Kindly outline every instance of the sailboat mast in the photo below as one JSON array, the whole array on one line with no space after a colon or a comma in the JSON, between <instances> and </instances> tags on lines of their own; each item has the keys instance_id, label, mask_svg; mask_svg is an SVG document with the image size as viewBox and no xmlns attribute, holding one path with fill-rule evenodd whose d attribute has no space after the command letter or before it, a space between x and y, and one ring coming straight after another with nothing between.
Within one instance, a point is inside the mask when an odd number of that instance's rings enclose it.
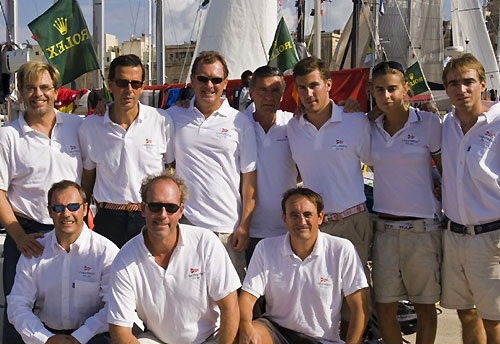
<instances>
[{"instance_id":1,"label":"sailboat mast","mask_svg":"<svg viewBox=\"0 0 500 344\"><path fill-rule=\"evenodd\" d=\"M147 62L148 70L148 84L151 85L152 83L152 0L148 0L148 64Z\"/></svg>"},{"instance_id":2,"label":"sailboat mast","mask_svg":"<svg viewBox=\"0 0 500 344\"><path fill-rule=\"evenodd\" d=\"M314 50L313 55L319 59L321 58L321 0L315 0L314 24L315 31L314 36Z\"/></svg>"},{"instance_id":3,"label":"sailboat mast","mask_svg":"<svg viewBox=\"0 0 500 344\"><path fill-rule=\"evenodd\" d=\"M96 51L100 69L94 72L94 88L102 88L103 85L100 70L103 70L104 62L104 54L105 50L104 43L105 42L104 35L104 0L93 0L93 33L94 47Z\"/></svg>"},{"instance_id":4,"label":"sailboat mast","mask_svg":"<svg viewBox=\"0 0 500 344\"><path fill-rule=\"evenodd\" d=\"M165 41L165 20L164 11L163 0L156 0L156 41L157 63L157 84L161 85L165 84L165 61L164 57Z\"/></svg>"},{"instance_id":5,"label":"sailboat mast","mask_svg":"<svg viewBox=\"0 0 500 344\"><path fill-rule=\"evenodd\" d=\"M351 37L351 68L357 68L358 43L359 33L358 27L359 29L360 4L360 0L353 0L352 26Z\"/></svg>"}]
</instances>

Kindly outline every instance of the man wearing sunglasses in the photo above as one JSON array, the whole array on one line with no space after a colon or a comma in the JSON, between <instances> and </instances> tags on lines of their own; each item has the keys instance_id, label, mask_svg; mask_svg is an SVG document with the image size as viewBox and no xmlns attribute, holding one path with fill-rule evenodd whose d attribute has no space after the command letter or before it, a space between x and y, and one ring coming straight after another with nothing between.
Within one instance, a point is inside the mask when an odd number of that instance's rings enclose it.
<instances>
[{"instance_id":1,"label":"man wearing sunglasses","mask_svg":"<svg viewBox=\"0 0 500 344\"><path fill-rule=\"evenodd\" d=\"M48 192L48 210L53 223L54 230L45 235L39 242L45 247L42 256L30 259L22 256L18 263L14 286L8 298L8 318L21 335L25 343L70 344L110 344L105 307L108 290L111 264L119 249L109 240L89 229L83 221L88 206L83 188L71 181L63 180L53 185ZM36 303L37 315L33 313Z\"/></svg>"},{"instance_id":2,"label":"man wearing sunglasses","mask_svg":"<svg viewBox=\"0 0 500 344\"><path fill-rule=\"evenodd\" d=\"M173 107L168 110L175 124L176 132L175 142L176 160L176 171L188 184L191 195L190 200L186 203L184 212L185 220L195 225L209 229L216 233L224 244L241 278L244 278L245 260L244 251L248 244L250 221L255 204L256 182L256 162L257 158L255 136L252 120L231 107L227 101L221 98L227 83L228 70L224 58L216 52L200 52L193 64L191 78L192 85L195 95L188 108Z\"/></svg>"},{"instance_id":3,"label":"man wearing sunglasses","mask_svg":"<svg viewBox=\"0 0 500 344\"><path fill-rule=\"evenodd\" d=\"M141 186L142 212L146 222L141 234L132 239L122 249L113 263L108 318L113 343L193 343L228 344L233 343L238 329L239 311L236 291L241 285L237 274L223 245L209 230L179 223L187 196L187 188L183 180L168 172L145 178ZM146 332L135 338L132 331L135 312L147 326Z\"/></svg>"},{"instance_id":4,"label":"man wearing sunglasses","mask_svg":"<svg viewBox=\"0 0 500 344\"><path fill-rule=\"evenodd\" d=\"M82 184L86 192L97 201L98 211L94 221L95 226L94 230L108 238L120 247L131 238L139 233L145 221L140 213L140 182L146 175L160 172L164 169L165 163L170 163L174 160L173 149L174 127L169 115L165 111L141 104L139 99L144 87L145 72L141 60L136 56L131 54L117 57L111 63L109 73L109 87L114 100L103 116L89 116L84 122L80 130L80 143L85 156Z\"/></svg>"},{"instance_id":5,"label":"man wearing sunglasses","mask_svg":"<svg viewBox=\"0 0 500 344\"><path fill-rule=\"evenodd\" d=\"M64 179L80 182L82 171L82 159L78 137L78 131L82 121L78 116L65 114L53 109L58 90L60 77L58 70L53 66L40 62L32 61L21 66L18 72L18 87L25 110L18 119L0 128L0 224L8 231L4 246L3 284L5 296L9 294L13 285L17 262L21 253L28 258L40 256L44 247L36 240L52 229L52 222L46 207L46 192L54 182ZM4 315L3 343L15 344L22 343L21 337L9 323Z\"/></svg>"}]
</instances>

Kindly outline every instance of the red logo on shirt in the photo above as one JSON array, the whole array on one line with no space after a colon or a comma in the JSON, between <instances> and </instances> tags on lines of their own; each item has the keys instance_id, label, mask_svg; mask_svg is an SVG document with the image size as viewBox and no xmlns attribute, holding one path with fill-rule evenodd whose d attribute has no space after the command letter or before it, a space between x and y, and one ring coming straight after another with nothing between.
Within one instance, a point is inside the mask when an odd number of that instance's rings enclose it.
<instances>
[{"instance_id":1,"label":"red logo on shirt","mask_svg":"<svg viewBox=\"0 0 500 344\"><path fill-rule=\"evenodd\" d=\"M199 271L199 269L195 268L190 268L190 272L193 273L195 273Z\"/></svg>"},{"instance_id":2,"label":"red logo on shirt","mask_svg":"<svg viewBox=\"0 0 500 344\"><path fill-rule=\"evenodd\" d=\"M494 134L489 131L487 131L486 130L485 135L490 137L493 138L494 136Z\"/></svg>"},{"instance_id":3,"label":"red logo on shirt","mask_svg":"<svg viewBox=\"0 0 500 344\"><path fill-rule=\"evenodd\" d=\"M146 139L145 142L146 140L146 144L151 144L154 142L150 139Z\"/></svg>"},{"instance_id":4,"label":"red logo on shirt","mask_svg":"<svg viewBox=\"0 0 500 344\"><path fill-rule=\"evenodd\" d=\"M225 133L229 131L227 130L229 129L223 128L222 127L221 132Z\"/></svg>"},{"instance_id":5,"label":"red logo on shirt","mask_svg":"<svg viewBox=\"0 0 500 344\"><path fill-rule=\"evenodd\" d=\"M343 140L337 139L336 142L336 144L342 144L345 142Z\"/></svg>"},{"instance_id":6,"label":"red logo on shirt","mask_svg":"<svg viewBox=\"0 0 500 344\"><path fill-rule=\"evenodd\" d=\"M413 139L416 137L414 135L410 134L408 134L407 138L409 139Z\"/></svg>"},{"instance_id":7,"label":"red logo on shirt","mask_svg":"<svg viewBox=\"0 0 500 344\"><path fill-rule=\"evenodd\" d=\"M90 271L92 268L88 266L85 265L83 268L84 271Z\"/></svg>"},{"instance_id":8,"label":"red logo on shirt","mask_svg":"<svg viewBox=\"0 0 500 344\"><path fill-rule=\"evenodd\" d=\"M322 277L320 277L320 283L324 283L328 282L328 278Z\"/></svg>"},{"instance_id":9,"label":"red logo on shirt","mask_svg":"<svg viewBox=\"0 0 500 344\"><path fill-rule=\"evenodd\" d=\"M78 147L73 145L70 145L70 150L74 150L78 149Z\"/></svg>"}]
</instances>

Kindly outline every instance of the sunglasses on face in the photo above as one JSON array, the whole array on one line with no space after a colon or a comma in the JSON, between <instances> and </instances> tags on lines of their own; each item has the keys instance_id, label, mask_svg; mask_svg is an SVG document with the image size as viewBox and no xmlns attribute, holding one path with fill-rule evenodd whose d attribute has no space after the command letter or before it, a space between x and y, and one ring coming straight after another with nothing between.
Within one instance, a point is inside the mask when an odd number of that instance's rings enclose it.
<instances>
[{"instance_id":1,"label":"sunglasses on face","mask_svg":"<svg viewBox=\"0 0 500 344\"><path fill-rule=\"evenodd\" d=\"M123 88L127 88L129 84L130 84L133 89L138 89L142 87L144 82L143 81L135 80L117 79L113 79L115 80L112 80L118 87Z\"/></svg>"},{"instance_id":2,"label":"sunglasses on face","mask_svg":"<svg viewBox=\"0 0 500 344\"><path fill-rule=\"evenodd\" d=\"M179 209L180 205L169 203L152 202L150 203L146 203L147 206L151 212L157 213L161 212L164 207L165 209L168 214L172 214L176 213Z\"/></svg>"},{"instance_id":3,"label":"sunglasses on face","mask_svg":"<svg viewBox=\"0 0 500 344\"><path fill-rule=\"evenodd\" d=\"M59 213L63 212L66 208L71 212L74 212L80 209L80 208L84 203L71 203L67 205L58 204L54 205L51 205L50 207L55 213Z\"/></svg>"},{"instance_id":4,"label":"sunglasses on face","mask_svg":"<svg viewBox=\"0 0 500 344\"><path fill-rule=\"evenodd\" d=\"M398 70L399 71L404 75L405 75L405 72L403 66L399 63L395 61L385 61L383 62L382 62L373 67L372 71L372 75L374 75L378 73L380 71L387 67Z\"/></svg>"},{"instance_id":5,"label":"sunglasses on face","mask_svg":"<svg viewBox=\"0 0 500 344\"><path fill-rule=\"evenodd\" d=\"M195 75L195 77L199 82L203 83L207 83L210 81L215 85L222 83L224 80L223 78L219 77L210 78L206 76L202 75Z\"/></svg>"}]
</instances>

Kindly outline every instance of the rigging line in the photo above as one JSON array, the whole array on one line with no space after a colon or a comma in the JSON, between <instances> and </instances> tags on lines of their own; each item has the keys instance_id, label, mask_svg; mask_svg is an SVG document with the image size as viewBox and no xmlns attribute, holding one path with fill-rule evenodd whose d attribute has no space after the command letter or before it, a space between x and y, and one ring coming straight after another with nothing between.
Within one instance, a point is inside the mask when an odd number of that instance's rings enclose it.
<instances>
[{"instance_id":1,"label":"rigging line","mask_svg":"<svg viewBox=\"0 0 500 344\"><path fill-rule=\"evenodd\" d=\"M198 21L197 25L198 24L196 36L197 38L197 44L200 37L201 24L203 20L203 13L207 13L200 10L200 6L198 10L197 11ZM185 87L187 87L189 75L189 73L187 73L185 81ZM194 61L194 60L191 61L191 67ZM204 0L200 0L200 5L202 2ZM195 53L196 51L196 46L195 48ZM208 9L204 10L207 11L208 11ZM196 25L196 21L195 19L195 23ZM210 6L210 5L211 4L207 5Z\"/></svg>"},{"instance_id":2,"label":"rigging line","mask_svg":"<svg viewBox=\"0 0 500 344\"><path fill-rule=\"evenodd\" d=\"M260 42L263 50L264 55L266 58L267 61L268 59L268 53L267 53L265 45L263 41L263 36L259 29L259 25L258 25L254 9L253 5L253 1L250 1L249 3L251 8L252 16L256 27L258 31L259 37Z\"/></svg>"},{"instance_id":3,"label":"rigging line","mask_svg":"<svg viewBox=\"0 0 500 344\"><path fill-rule=\"evenodd\" d=\"M360 11L363 17L368 24L367 26L368 26L372 40L375 41L375 24L372 16L371 15L371 11L368 11L369 14L365 13L368 12L364 10L364 6L369 8L371 7L367 0L362 2L362 7ZM380 60L380 53L378 49L373 49L376 51L372 51L373 58L376 58L376 60ZM377 3L375 2L370 3L376 7ZM377 44L380 46L380 43Z\"/></svg>"},{"instance_id":4,"label":"rigging line","mask_svg":"<svg viewBox=\"0 0 500 344\"><path fill-rule=\"evenodd\" d=\"M193 41L192 40L192 36L194 32L200 11L197 11L195 19L193 23L193 26L191 31L190 38L189 37L190 42L186 50L186 53L182 67L180 75L182 77L187 61L189 52L190 49ZM186 78L187 80L187 77Z\"/></svg>"}]
</instances>

